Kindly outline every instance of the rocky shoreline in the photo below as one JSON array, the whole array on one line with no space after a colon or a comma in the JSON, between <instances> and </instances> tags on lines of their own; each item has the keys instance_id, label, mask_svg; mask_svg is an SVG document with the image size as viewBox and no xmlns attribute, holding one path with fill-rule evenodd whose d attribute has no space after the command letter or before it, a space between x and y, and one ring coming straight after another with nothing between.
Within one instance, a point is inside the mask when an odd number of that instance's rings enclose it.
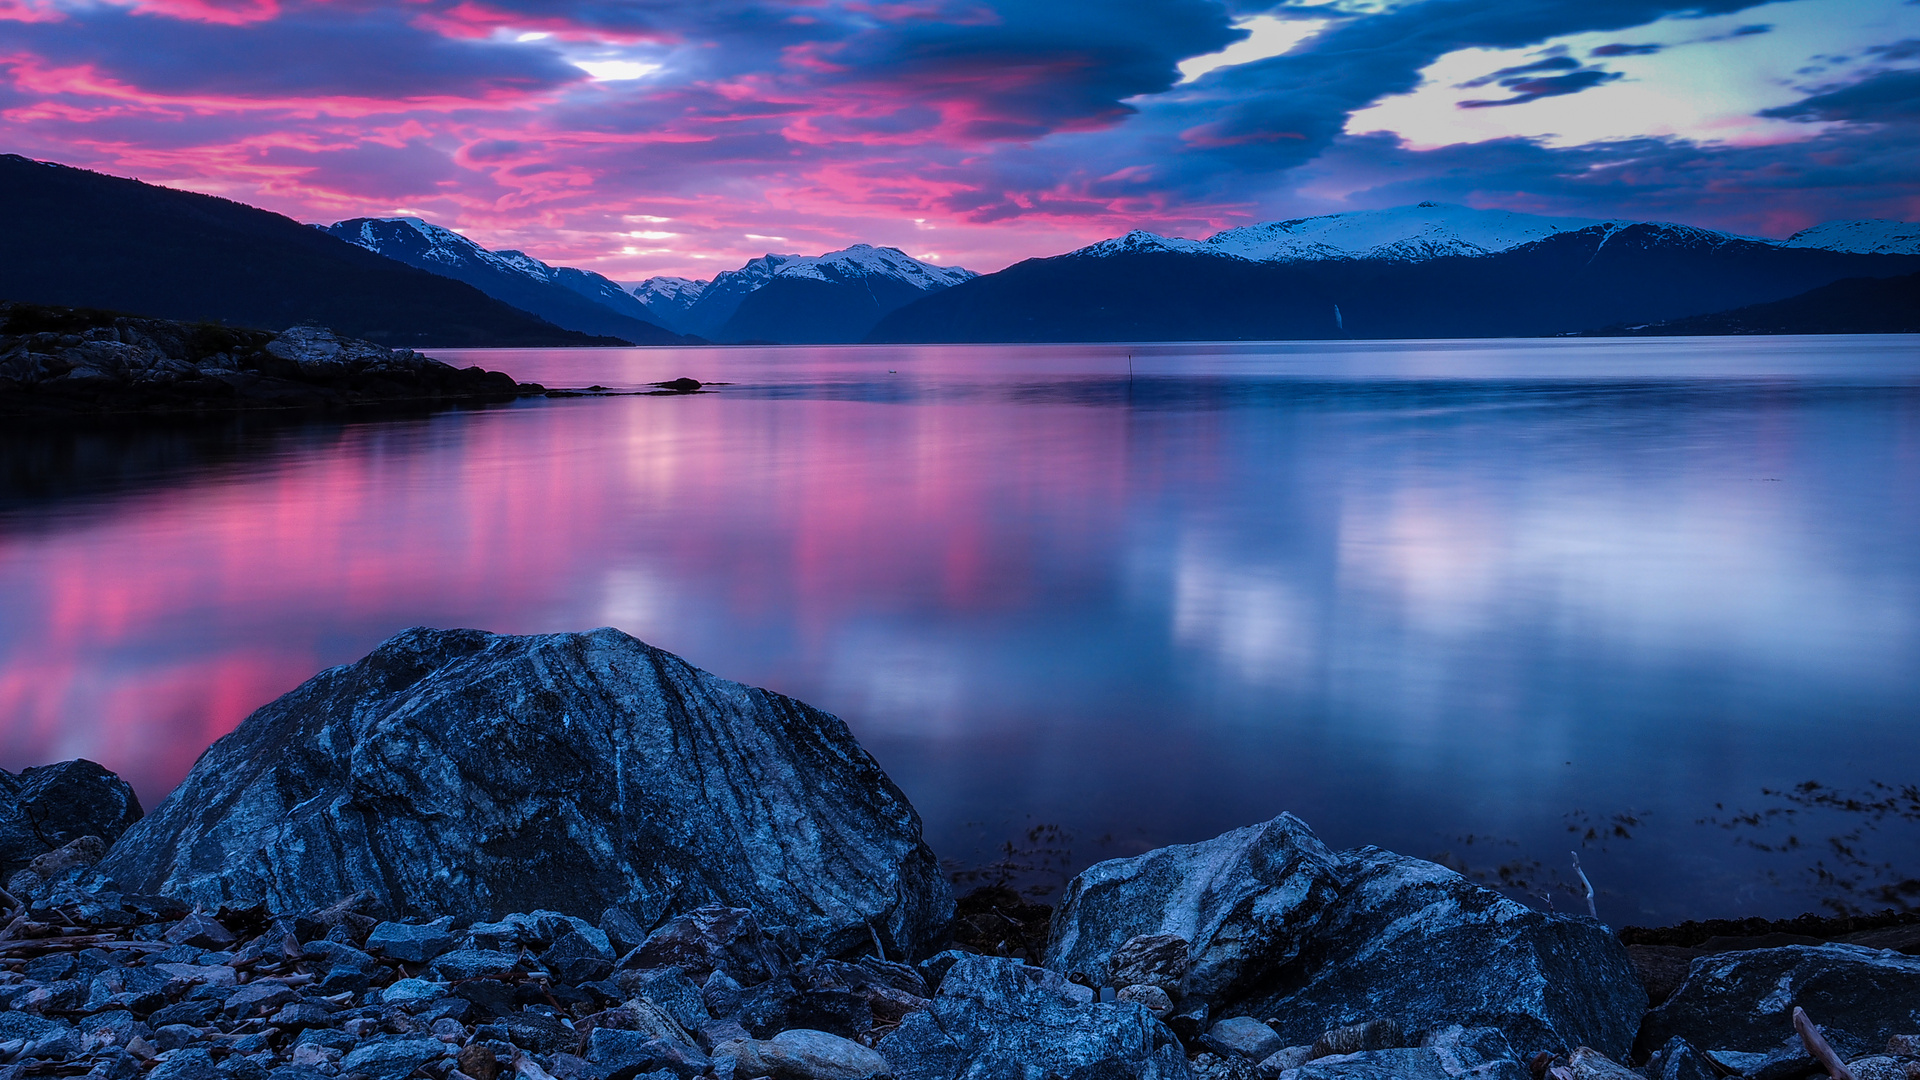
<instances>
[{"instance_id":1,"label":"rocky shoreline","mask_svg":"<svg viewBox=\"0 0 1920 1080\"><path fill-rule=\"evenodd\" d=\"M1293 816L1087 868L1051 910L989 888L955 902L906 800L836 718L780 695L723 680L614 630L526 637L415 628L264 707L207 752L179 788L145 817L126 785L91 762L67 762L0 779L0 1077L85 1076L106 1080L736 1080L1718 1080L1920 1080L1920 940L1913 919L1709 924L1615 933L1592 919L1535 911L1435 864L1374 848L1333 852ZM1795 1030L1799 1008L1825 1029Z\"/></svg>"},{"instance_id":2,"label":"rocky shoreline","mask_svg":"<svg viewBox=\"0 0 1920 1080\"><path fill-rule=\"evenodd\" d=\"M499 402L545 392L544 388L476 367L459 369L418 353L339 336L322 327L298 326L279 333L126 316L111 312L0 302L0 416L49 419L136 415L173 416L256 410L327 410L375 406L441 407L454 404Z\"/></svg>"}]
</instances>

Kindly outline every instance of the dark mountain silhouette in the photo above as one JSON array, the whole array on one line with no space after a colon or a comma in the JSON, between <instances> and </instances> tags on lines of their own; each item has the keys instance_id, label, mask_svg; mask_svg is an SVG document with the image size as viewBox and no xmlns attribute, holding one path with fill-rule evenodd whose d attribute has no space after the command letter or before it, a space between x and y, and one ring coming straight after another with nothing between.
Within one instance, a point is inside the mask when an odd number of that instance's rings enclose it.
<instances>
[{"instance_id":1,"label":"dark mountain silhouette","mask_svg":"<svg viewBox=\"0 0 1920 1080\"><path fill-rule=\"evenodd\" d=\"M1920 270L1920 255L1851 253L1792 247L1676 225L1604 223L1556 234L1494 254L1443 256L1418 260L1366 258L1261 262L1190 250L1110 250L1026 261L913 302L884 317L866 339L872 342L1208 340L1551 336L1613 325L1638 325L1790 297L1843 278L1891 276Z\"/></svg>"},{"instance_id":2,"label":"dark mountain silhouette","mask_svg":"<svg viewBox=\"0 0 1920 1080\"><path fill-rule=\"evenodd\" d=\"M1593 333L1597 336L1654 336L1786 334L1920 333L1920 273L1888 278L1847 278L1780 301L1644 325L1611 327Z\"/></svg>"},{"instance_id":3,"label":"dark mountain silhouette","mask_svg":"<svg viewBox=\"0 0 1920 1080\"><path fill-rule=\"evenodd\" d=\"M149 317L211 321L272 330L309 322L389 346L550 346L618 343L561 328L453 280L410 267L277 214L226 200L11 155L0 155L0 204L6 215L0 233L0 298L44 304L111 309Z\"/></svg>"}]
</instances>

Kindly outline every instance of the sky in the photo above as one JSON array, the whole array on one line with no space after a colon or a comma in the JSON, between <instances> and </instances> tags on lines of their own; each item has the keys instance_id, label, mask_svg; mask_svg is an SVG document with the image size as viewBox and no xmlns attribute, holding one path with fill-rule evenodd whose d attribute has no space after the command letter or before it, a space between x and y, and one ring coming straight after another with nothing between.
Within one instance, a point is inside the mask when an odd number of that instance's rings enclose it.
<instances>
[{"instance_id":1,"label":"sky","mask_svg":"<svg viewBox=\"0 0 1920 1080\"><path fill-rule=\"evenodd\" d=\"M1246 223L1431 200L1542 213L1674 221L1771 237L1834 218L1920 218L1920 0L1332 0L1321 4L1180 0L0 0L0 150L235 199L310 222L408 214L449 226L482 243L632 281L660 273L704 278L768 251L814 254L859 242L892 245L929 261L987 271L1138 229L1198 238Z\"/></svg>"}]
</instances>

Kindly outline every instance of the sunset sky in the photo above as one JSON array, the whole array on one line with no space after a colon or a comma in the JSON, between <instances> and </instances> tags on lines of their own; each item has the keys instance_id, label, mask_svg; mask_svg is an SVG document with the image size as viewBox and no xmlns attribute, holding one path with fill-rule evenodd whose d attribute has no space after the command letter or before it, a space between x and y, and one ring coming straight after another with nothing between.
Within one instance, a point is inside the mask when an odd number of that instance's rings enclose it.
<instances>
[{"instance_id":1,"label":"sunset sky","mask_svg":"<svg viewBox=\"0 0 1920 1080\"><path fill-rule=\"evenodd\" d=\"M1920 4L1912 0L1510 0L1341 0L1314 4L1157 0L0 0L0 149L236 199L312 222L414 213L481 241L629 281L664 272L704 278L768 251L816 253L863 240L984 272L1138 228L1191 237L1254 221L1433 200L1540 212L1663 219L1772 236L1836 217L1920 218Z\"/></svg>"}]
</instances>

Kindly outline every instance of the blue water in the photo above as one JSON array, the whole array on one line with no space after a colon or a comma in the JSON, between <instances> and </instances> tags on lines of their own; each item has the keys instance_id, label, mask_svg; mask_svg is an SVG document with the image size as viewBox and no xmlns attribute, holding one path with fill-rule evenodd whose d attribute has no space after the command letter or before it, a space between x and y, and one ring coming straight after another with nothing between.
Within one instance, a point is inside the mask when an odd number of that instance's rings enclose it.
<instances>
[{"instance_id":1,"label":"blue water","mask_svg":"<svg viewBox=\"0 0 1920 1080\"><path fill-rule=\"evenodd\" d=\"M1864 888L1920 871L1914 824L1888 817L1858 845L1880 863L1852 893L1811 886L1803 871L1861 815L1812 813L1786 823L1802 850L1763 854L1701 819L1785 804L1761 791L1810 779L1844 787L1920 781L1920 348L1912 337L1222 345L511 350L435 354L556 386L631 388L684 375L723 384L699 395L544 399L426 418L229 428L213 439L166 433L0 439L0 766L88 755L132 777L151 806L208 742L278 692L414 623L528 632L616 625L722 675L785 692L843 716L923 814L932 845L958 869L987 863L1002 842L1057 851L1069 866L1214 834L1292 810L1337 846L1373 843L1490 872L1505 862L1538 894L1577 849L1614 923L1880 905Z\"/></svg>"}]
</instances>

